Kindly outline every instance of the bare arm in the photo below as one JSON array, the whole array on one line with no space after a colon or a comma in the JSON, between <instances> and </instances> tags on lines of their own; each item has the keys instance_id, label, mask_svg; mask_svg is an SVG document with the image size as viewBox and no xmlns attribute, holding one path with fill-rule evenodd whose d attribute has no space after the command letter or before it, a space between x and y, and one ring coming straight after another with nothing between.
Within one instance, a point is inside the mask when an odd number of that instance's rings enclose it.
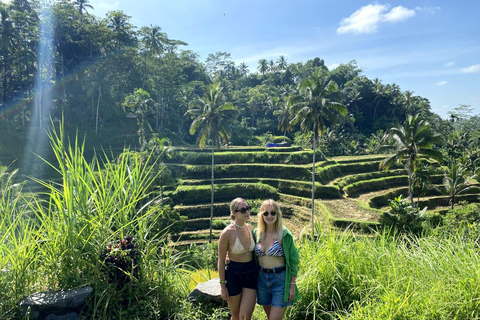
<instances>
[{"instance_id":1,"label":"bare arm","mask_svg":"<svg viewBox=\"0 0 480 320\"><path fill-rule=\"evenodd\" d=\"M227 253L228 247L229 238L227 233L225 229L221 234L218 243L218 269L219 277L220 281L225 281L225 261ZM229 299L228 292L225 282L220 284L221 288L221 295L223 300L227 300Z\"/></svg>"}]
</instances>

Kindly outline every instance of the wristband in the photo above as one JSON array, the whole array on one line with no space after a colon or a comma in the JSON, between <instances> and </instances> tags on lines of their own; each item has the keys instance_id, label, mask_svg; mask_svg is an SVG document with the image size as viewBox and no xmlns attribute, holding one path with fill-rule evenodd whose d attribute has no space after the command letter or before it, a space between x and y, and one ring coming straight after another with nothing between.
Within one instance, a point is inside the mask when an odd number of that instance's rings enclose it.
<instances>
[{"instance_id":1,"label":"wristband","mask_svg":"<svg viewBox=\"0 0 480 320\"><path fill-rule=\"evenodd\" d=\"M219 283L221 284L225 284L228 282L225 280L219 280Z\"/></svg>"},{"instance_id":2,"label":"wristband","mask_svg":"<svg viewBox=\"0 0 480 320\"><path fill-rule=\"evenodd\" d=\"M289 283L295 285L297 283L294 282Z\"/></svg>"}]
</instances>

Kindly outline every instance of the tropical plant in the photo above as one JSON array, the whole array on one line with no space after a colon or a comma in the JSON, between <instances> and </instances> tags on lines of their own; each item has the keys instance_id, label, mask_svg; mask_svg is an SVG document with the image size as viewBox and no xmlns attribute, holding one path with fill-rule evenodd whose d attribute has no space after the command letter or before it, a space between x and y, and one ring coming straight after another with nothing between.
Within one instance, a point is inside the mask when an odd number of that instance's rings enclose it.
<instances>
[{"instance_id":1,"label":"tropical plant","mask_svg":"<svg viewBox=\"0 0 480 320\"><path fill-rule=\"evenodd\" d=\"M313 75L302 82L300 86L300 95L291 98L291 102L294 116L290 123L293 125L300 123L301 130L304 132L313 132L312 148L313 152L312 167L312 203L311 207L312 211L311 217L312 227L312 239L314 235L314 218L315 172L315 153L318 137L321 136L327 127L327 122L331 125L337 122L337 118L339 114L343 116L347 115L347 108L338 101L342 100L337 84L331 79L329 72L321 68L317 68Z\"/></svg>"},{"instance_id":2,"label":"tropical plant","mask_svg":"<svg viewBox=\"0 0 480 320\"><path fill-rule=\"evenodd\" d=\"M283 103L277 103L277 99L272 98L270 101L277 108L273 111L273 115L277 117L278 121L278 129L282 130L284 134L284 142L286 139L286 132L292 128L290 124L291 114L292 108L290 99L286 99Z\"/></svg>"},{"instance_id":3,"label":"tropical plant","mask_svg":"<svg viewBox=\"0 0 480 320\"><path fill-rule=\"evenodd\" d=\"M451 162L448 167L444 167L444 173L443 184L445 191L449 197L449 204L452 210L455 203L455 197L459 194L468 191L470 188L469 179L466 175L466 171L464 167L453 162Z\"/></svg>"},{"instance_id":4,"label":"tropical plant","mask_svg":"<svg viewBox=\"0 0 480 320\"><path fill-rule=\"evenodd\" d=\"M262 59L258 61L259 64L257 68L261 75L264 75L268 70L269 69L268 62L266 59Z\"/></svg>"},{"instance_id":5,"label":"tropical plant","mask_svg":"<svg viewBox=\"0 0 480 320\"><path fill-rule=\"evenodd\" d=\"M75 0L74 4L78 9L80 15L83 15L84 10L86 12L87 12L86 8L94 9L92 5L90 3L89 5L89 0Z\"/></svg>"},{"instance_id":6,"label":"tropical plant","mask_svg":"<svg viewBox=\"0 0 480 320\"><path fill-rule=\"evenodd\" d=\"M379 164L379 169L387 171L391 166L403 162L408 172L408 198L413 205L413 175L420 159L433 159L441 163L443 159L441 153L433 148L436 142L440 141L440 135L433 132L430 123L422 118L418 115L413 116L409 114L404 124L399 126L390 128L389 132L389 136L394 139L395 143L391 145L383 145L380 151L385 150L395 149L394 154L390 155Z\"/></svg>"},{"instance_id":7,"label":"tropical plant","mask_svg":"<svg viewBox=\"0 0 480 320\"><path fill-rule=\"evenodd\" d=\"M223 89L219 83L215 83L208 87L204 87L205 93L203 97L195 100L185 115L190 115L193 119L189 131L191 135L198 133L197 143L202 150L207 144L207 142L210 138L212 160L211 165L211 196L210 219L210 232L209 241L211 244L212 238L213 208L214 200L214 148L220 146L220 142L227 144L231 136L232 132L230 126L237 116L238 112L231 102L223 102Z\"/></svg>"},{"instance_id":8,"label":"tropical plant","mask_svg":"<svg viewBox=\"0 0 480 320\"><path fill-rule=\"evenodd\" d=\"M124 110L128 109L133 112L136 116L138 127L138 134L139 138L140 150L143 151L147 144L147 140L145 130L145 126L147 126L151 129L150 125L146 119L146 115L148 111L149 105L153 102L148 92L140 88L135 90L133 94L128 95L122 105Z\"/></svg>"}]
</instances>

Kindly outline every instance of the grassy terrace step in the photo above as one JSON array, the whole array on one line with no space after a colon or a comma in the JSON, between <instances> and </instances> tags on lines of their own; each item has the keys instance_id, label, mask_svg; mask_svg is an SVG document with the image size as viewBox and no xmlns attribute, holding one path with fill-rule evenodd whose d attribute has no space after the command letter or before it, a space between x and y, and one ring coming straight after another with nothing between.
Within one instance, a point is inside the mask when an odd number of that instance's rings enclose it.
<instances>
[{"instance_id":1,"label":"grassy terrace step","mask_svg":"<svg viewBox=\"0 0 480 320\"><path fill-rule=\"evenodd\" d=\"M408 187L399 187L397 188L393 188L386 190L381 194L376 194L368 198L367 202L370 207L375 208L383 208L388 206L388 201L393 199L401 195L408 196ZM420 198L422 204L422 199L428 199L429 197L436 198L444 198L448 196L442 195L441 191L443 189L441 185L436 185L435 188L428 189ZM472 202L471 197L474 196L478 196L480 192L480 187L474 186L469 190L459 195L460 196L467 196L470 202ZM430 202L429 207L440 207L445 205L441 204L434 205L437 200ZM428 202L423 205L427 205L428 207ZM415 199L417 202L417 197Z\"/></svg>"},{"instance_id":2,"label":"grassy terrace step","mask_svg":"<svg viewBox=\"0 0 480 320\"><path fill-rule=\"evenodd\" d=\"M353 163L362 162L381 161L387 157L389 155L357 155L353 156L346 156L334 157L327 159L336 163L343 164Z\"/></svg>"},{"instance_id":3,"label":"grassy terrace step","mask_svg":"<svg viewBox=\"0 0 480 320\"><path fill-rule=\"evenodd\" d=\"M204 240L208 241L209 237L209 234L210 230L208 229L199 229L201 230L191 231L182 232L180 233L171 235L171 241L175 242L179 241L194 240ZM219 237L221 232L221 230L212 230L212 236L216 241Z\"/></svg>"},{"instance_id":4,"label":"grassy terrace step","mask_svg":"<svg viewBox=\"0 0 480 320\"><path fill-rule=\"evenodd\" d=\"M214 153L229 152L257 152L261 151L276 152L292 152L305 150L300 146L280 147L270 147L254 146L250 147L246 146L230 146L225 148L219 148L215 149ZM188 146L180 147L182 146L178 146L171 148L176 152L186 152L207 153L211 153L211 148L207 148L201 149L195 146Z\"/></svg>"},{"instance_id":5,"label":"grassy terrace step","mask_svg":"<svg viewBox=\"0 0 480 320\"><path fill-rule=\"evenodd\" d=\"M244 183L262 183L276 188L277 192L282 193L290 194L303 197L311 197L311 189L312 185L310 181L299 181L280 179L254 178L227 178L225 179L215 179L215 184ZM315 183L315 192L316 198L329 199L336 199L341 198L341 191L339 187L334 185L324 186L319 183ZM187 180L181 181L185 186L196 185L210 186L211 182L210 180Z\"/></svg>"},{"instance_id":6,"label":"grassy terrace step","mask_svg":"<svg viewBox=\"0 0 480 320\"><path fill-rule=\"evenodd\" d=\"M223 202L230 201L236 197L241 197L245 199L278 199L278 194L275 188L266 184L260 183L237 183L235 184L218 184L214 186L215 194L215 201ZM174 203L186 205L191 204L205 204L210 202L211 196L211 185L201 185L199 186L180 186L174 191L165 192L165 196L171 197Z\"/></svg>"},{"instance_id":7,"label":"grassy terrace step","mask_svg":"<svg viewBox=\"0 0 480 320\"><path fill-rule=\"evenodd\" d=\"M353 174L364 173L379 171L378 169L380 161L374 160L376 161L361 162L347 163L343 164L341 163L337 163L323 167L316 168L316 176L319 182L325 185L341 177Z\"/></svg>"},{"instance_id":8,"label":"grassy terrace step","mask_svg":"<svg viewBox=\"0 0 480 320\"><path fill-rule=\"evenodd\" d=\"M215 152L215 164L252 163L271 163L302 164L307 164L312 162L312 150L303 150L288 152L274 152L270 150L263 150L261 151L248 151L238 152L229 151ZM211 153L201 152L180 151L173 154L171 158L166 158L163 160L167 163L174 163L196 165L210 165L212 160L211 157Z\"/></svg>"},{"instance_id":9,"label":"grassy terrace step","mask_svg":"<svg viewBox=\"0 0 480 320\"><path fill-rule=\"evenodd\" d=\"M403 169L395 169L395 170L370 172L357 174L352 174L342 177L333 180L330 184L340 186L338 187L343 188L348 185L361 181L381 178L385 177L398 176L402 175L403 176L407 175L407 170Z\"/></svg>"},{"instance_id":10,"label":"grassy terrace step","mask_svg":"<svg viewBox=\"0 0 480 320\"><path fill-rule=\"evenodd\" d=\"M275 164L224 164L222 165L215 165L215 178L222 178L249 177L265 178L288 179L293 179L303 181L307 181L311 180L311 172L310 165L297 165ZM172 171L177 178L188 179L209 179L211 176L211 166L207 165L195 165L167 164L168 168Z\"/></svg>"}]
</instances>

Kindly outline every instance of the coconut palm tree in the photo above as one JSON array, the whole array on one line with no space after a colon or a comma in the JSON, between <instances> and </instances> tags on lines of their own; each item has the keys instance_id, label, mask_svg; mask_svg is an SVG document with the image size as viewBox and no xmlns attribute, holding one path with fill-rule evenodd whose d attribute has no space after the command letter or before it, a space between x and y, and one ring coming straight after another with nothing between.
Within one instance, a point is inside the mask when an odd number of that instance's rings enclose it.
<instances>
[{"instance_id":1,"label":"coconut palm tree","mask_svg":"<svg viewBox=\"0 0 480 320\"><path fill-rule=\"evenodd\" d=\"M409 200L413 206L413 176L420 159L433 159L441 163L443 161L441 152L432 149L435 143L440 141L440 135L433 132L430 123L422 118L418 115L408 115L404 124L389 129L389 136L394 139L395 143L391 145L385 145L381 147L381 150L395 149L395 152L380 163L379 168L386 171L394 164L403 162L408 172L408 186Z\"/></svg>"},{"instance_id":2,"label":"coconut palm tree","mask_svg":"<svg viewBox=\"0 0 480 320\"><path fill-rule=\"evenodd\" d=\"M458 194L468 191L470 189L469 180L465 168L458 164L453 162L451 162L448 167L444 167L444 171L443 186L449 198L449 204L452 210L455 203L455 199Z\"/></svg>"},{"instance_id":3,"label":"coconut palm tree","mask_svg":"<svg viewBox=\"0 0 480 320\"><path fill-rule=\"evenodd\" d=\"M330 77L330 73L323 69L317 68L312 77L305 79L300 86L300 95L292 97L291 100L294 116L290 123L293 125L299 124L303 132L313 132L312 150L313 150L312 173L312 239L314 235L314 206L315 184L315 152L318 139L327 127L327 123L332 124L336 123L339 114L343 116L347 115L347 108L341 104L342 98L338 86Z\"/></svg>"},{"instance_id":4,"label":"coconut palm tree","mask_svg":"<svg viewBox=\"0 0 480 320\"><path fill-rule=\"evenodd\" d=\"M268 62L266 59L262 59L258 62L259 64L257 68L261 75L264 75L268 70L269 69Z\"/></svg>"},{"instance_id":5,"label":"coconut palm tree","mask_svg":"<svg viewBox=\"0 0 480 320\"><path fill-rule=\"evenodd\" d=\"M80 15L82 16L84 11L87 13L87 12L86 8L94 9L92 5L90 3L89 5L89 0L75 0L74 3L74 7L75 5L78 9Z\"/></svg>"},{"instance_id":6,"label":"coconut palm tree","mask_svg":"<svg viewBox=\"0 0 480 320\"><path fill-rule=\"evenodd\" d=\"M128 109L136 114L137 124L139 128L138 130L140 149L142 152L146 148L147 142L145 131L145 126L151 127L146 120L146 115L148 111L149 105L151 105L153 101L150 97L150 94L146 91L140 88L135 90L134 92L126 97L122 105L125 111Z\"/></svg>"},{"instance_id":7,"label":"coconut palm tree","mask_svg":"<svg viewBox=\"0 0 480 320\"><path fill-rule=\"evenodd\" d=\"M230 126L238 114L238 110L234 107L232 103L223 101L223 97L222 88L218 82L207 87L204 87L205 93L203 97L195 100L191 107L185 114L190 116L194 119L190 127L189 133L193 135L198 133L197 143L202 150L207 144L208 140L210 140L212 160L211 167L211 196L210 219L210 232L209 241L211 244L212 238L213 206L214 200L214 148L220 146L220 142L224 143L228 143L232 133Z\"/></svg>"},{"instance_id":8,"label":"coconut palm tree","mask_svg":"<svg viewBox=\"0 0 480 320\"><path fill-rule=\"evenodd\" d=\"M286 133L291 127L290 123L292 107L290 99L286 99L283 103L278 103L275 98L270 100L275 110L273 111L273 115L277 117L278 121L278 129L282 130L284 134L284 142L286 139Z\"/></svg>"},{"instance_id":9,"label":"coconut palm tree","mask_svg":"<svg viewBox=\"0 0 480 320\"><path fill-rule=\"evenodd\" d=\"M287 59L286 60L285 56L281 55L277 61L277 66L280 71L282 71L286 70L287 66L288 66Z\"/></svg>"}]
</instances>

